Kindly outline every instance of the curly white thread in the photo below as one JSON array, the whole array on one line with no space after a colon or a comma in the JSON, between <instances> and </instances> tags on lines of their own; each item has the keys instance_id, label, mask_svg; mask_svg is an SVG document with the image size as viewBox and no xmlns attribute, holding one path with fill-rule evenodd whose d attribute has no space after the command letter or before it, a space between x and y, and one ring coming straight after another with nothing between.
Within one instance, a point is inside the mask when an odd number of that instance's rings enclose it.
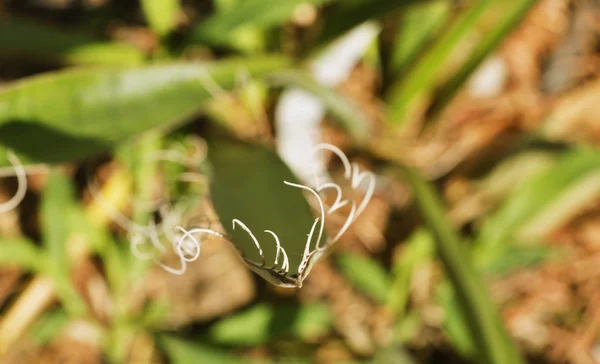
<instances>
[{"instance_id":1,"label":"curly white thread","mask_svg":"<svg viewBox=\"0 0 600 364\"><path fill-rule=\"evenodd\" d=\"M337 184L331 182L321 183L316 170L312 171L315 178L315 185L316 191L320 193L327 189L334 189L336 192L336 198L334 203L329 209L327 213L328 216L349 203L352 204L350 213L342 227L336 236L327 243L330 245L335 243L349 228L354 221L361 215L372 198L375 190L375 177L373 173L369 171L360 171L359 166L355 163L351 163L343 151L336 146L326 143L321 143L315 146L314 152L316 153L326 149L338 156L344 167L344 178L350 181L351 189L357 189L365 180L368 183L364 197L357 208L355 201L346 200L342 200L343 193L341 187Z\"/></svg>"},{"instance_id":2,"label":"curly white thread","mask_svg":"<svg viewBox=\"0 0 600 364\"><path fill-rule=\"evenodd\" d=\"M24 167L21 163L19 159L15 154L8 150L7 155L8 159L14 169L18 184L16 194L8 201L0 204L0 213L5 213L14 209L21 203L25 196L27 189L27 183L26 172Z\"/></svg>"},{"instance_id":3,"label":"curly white thread","mask_svg":"<svg viewBox=\"0 0 600 364\"><path fill-rule=\"evenodd\" d=\"M162 221L158 224L152 219L145 225L141 225L131 220L105 201L95 183L90 184L90 190L94 198L112 221L130 233L130 250L135 257L141 260L153 260L162 268L170 273L179 275L185 273L188 263L194 261L200 256L201 248L201 240L196 239L193 234L212 235L226 239L224 235L214 230L203 228L196 228L187 230L177 224L182 215L175 209L170 210L166 205L159 206L158 211ZM149 156L153 161L165 161L179 163L183 165L191 165L195 163L180 152L169 150L156 152ZM170 267L159 261L156 255L157 251L161 256L167 253L167 249L162 241L164 237L170 243L172 251L178 256L180 264L179 268ZM195 156L202 152L202 146L196 145ZM142 251L142 246L150 248ZM152 206L156 205L156 202L152 202Z\"/></svg>"}]
</instances>

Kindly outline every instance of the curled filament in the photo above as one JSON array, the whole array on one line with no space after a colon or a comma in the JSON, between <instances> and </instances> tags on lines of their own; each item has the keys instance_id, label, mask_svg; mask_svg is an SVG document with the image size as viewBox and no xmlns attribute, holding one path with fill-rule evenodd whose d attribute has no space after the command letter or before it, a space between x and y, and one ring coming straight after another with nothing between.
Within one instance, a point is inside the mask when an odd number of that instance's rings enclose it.
<instances>
[{"instance_id":1,"label":"curled filament","mask_svg":"<svg viewBox=\"0 0 600 364\"><path fill-rule=\"evenodd\" d=\"M363 198L359 204L352 200L344 200L342 189L338 184L328 181L322 183L316 171L313 171L314 178L314 182L316 193L320 193L328 189L333 189L336 193L336 198L334 202L327 210L327 216L329 216L341 208L349 204L350 206L350 211L347 218L339 232L326 244L330 245L337 241L349 228L352 224L363 212L373 196L375 189L375 177L373 173L369 171L360 171L358 164L350 162L345 153L336 146L326 143L322 143L315 146L314 152L316 153L327 149L339 157L344 167L344 178L349 181L352 189L357 189L363 182L367 182L366 190Z\"/></svg>"},{"instance_id":2,"label":"curled filament","mask_svg":"<svg viewBox=\"0 0 600 364\"><path fill-rule=\"evenodd\" d=\"M10 151L8 151L7 154L8 159L15 170L15 174L17 178L18 184L17 190L14 196L8 201L0 204L0 213L4 213L12 210L18 206L21 203L25 196L27 188L27 182L26 173L25 169L16 155Z\"/></svg>"},{"instance_id":3,"label":"curled filament","mask_svg":"<svg viewBox=\"0 0 600 364\"><path fill-rule=\"evenodd\" d=\"M92 182L89 187L94 198L110 219L122 228L127 231L130 237L130 248L132 255L141 260L153 260L162 268L170 273L179 275L185 273L187 263L196 260L200 256L202 240L193 236L199 234L223 237L222 233L206 228L195 228L187 230L179 224L183 214L178 208L172 209L164 204L157 209L154 207L159 201L151 201L148 207L149 211L158 211L161 220L158 224L153 218L145 225L136 223L105 201L96 185ZM175 162L187 166L195 164L192 159L202 155L203 145L196 145L196 151L191 159L182 153L173 150L159 151L150 156L151 160ZM169 251L169 247L180 260L179 267L175 268L165 265L158 259ZM142 204L141 200L138 205Z\"/></svg>"}]
</instances>

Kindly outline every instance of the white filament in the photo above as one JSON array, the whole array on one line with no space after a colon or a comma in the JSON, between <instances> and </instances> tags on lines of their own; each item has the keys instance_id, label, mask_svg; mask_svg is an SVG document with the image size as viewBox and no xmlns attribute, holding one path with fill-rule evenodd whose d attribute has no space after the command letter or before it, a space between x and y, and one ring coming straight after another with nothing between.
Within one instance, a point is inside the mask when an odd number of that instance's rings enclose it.
<instances>
[{"instance_id":1,"label":"white filament","mask_svg":"<svg viewBox=\"0 0 600 364\"><path fill-rule=\"evenodd\" d=\"M242 229L246 231L250 236L257 248L261 257L265 257L259 243L257 239L253 233L251 231L244 223L237 219L232 219L233 230L235 230L236 224L240 225Z\"/></svg>"},{"instance_id":2,"label":"white filament","mask_svg":"<svg viewBox=\"0 0 600 364\"><path fill-rule=\"evenodd\" d=\"M287 254L285 250L281 246L280 241L277 235L277 234L270 230L265 230L265 232L270 233L274 238L276 242L277 247L277 251L275 260L274 264L277 265L278 263L278 259L281 251L283 253L283 257L284 261L282 265L282 269L287 273L289 270L289 263Z\"/></svg>"},{"instance_id":3,"label":"white filament","mask_svg":"<svg viewBox=\"0 0 600 364\"><path fill-rule=\"evenodd\" d=\"M26 172L18 157L10 151L8 151L7 154L8 159L14 169L18 184L16 194L8 201L0 204L0 213L5 213L14 209L21 203L25 196L27 188L27 183Z\"/></svg>"}]
</instances>

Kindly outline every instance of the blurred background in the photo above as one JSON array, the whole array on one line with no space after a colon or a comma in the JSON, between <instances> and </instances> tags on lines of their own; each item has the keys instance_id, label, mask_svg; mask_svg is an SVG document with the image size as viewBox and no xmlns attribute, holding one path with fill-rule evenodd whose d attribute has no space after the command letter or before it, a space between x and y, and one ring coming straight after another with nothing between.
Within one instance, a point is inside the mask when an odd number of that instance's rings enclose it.
<instances>
[{"instance_id":1,"label":"blurred background","mask_svg":"<svg viewBox=\"0 0 600 364\"><path fill-rule=\"evenodd\" d=\"M0 362L5 363L222 363L600 363L600 151L597 147L600 136L600 1L596 0L211 0L0 0L0 203ZM235 251L252 249L239 243L207 238L185 255L172 248L175 225L223 230L218 214L251 205L257 219L279 216L282 230L298 222L296 205L282 212L264 211L270 201L284 201L286 196L269 194L286 165L306 184L314 167L341 186L345 197L360 203L367 192L344 177L343 163L329 155L310 153L322 141L340 147L358 167L376 174L376 190L364 211L335 245L320 259L300 289L277 288L250 271ZM247 188L239 200L212 201L211 188L235 190ZM248 146L249 153L209 141L224 130L234 140ZM246 183L226 173L242 169L264 177L265 183ZM339 231L348 211L341 211L326 222L329 233ZM259 145L269 158L252 158ZM284 248L293 250L294 242L282 241Z\"/></svg>"}]
</instances>

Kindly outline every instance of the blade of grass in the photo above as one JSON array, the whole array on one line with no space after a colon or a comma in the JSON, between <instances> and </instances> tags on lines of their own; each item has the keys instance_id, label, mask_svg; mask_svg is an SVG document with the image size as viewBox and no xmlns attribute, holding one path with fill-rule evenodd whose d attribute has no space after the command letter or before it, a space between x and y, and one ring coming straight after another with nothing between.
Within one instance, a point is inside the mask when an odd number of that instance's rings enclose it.
<instances>
[{"instance_id":1,"label":"blade of grass","mask_svg":"<svg viewBox=\"0 0 600 364\"><path fill-rule=\"evenodd\" d=\"M307 3L316 6L320 6L333 0L290 0L278 3L275 7L272 0L245 0L229 10L215 13L192 30L191 40L195 42L205 43L217 45L227 44L230 40L233 32L241 27L253 26L263 28L279 25L288 20L299 5Z\"/></svg>"},{"instance_id":2,"label":"blade of grass","mask_svg":"<svg viewBox=\"0 0 600 364\"><path fill-rule=\"evenodd\" d=\"M402 254L399 260L394 262L393 271L393 279L387 297L386 304L390 311L396 314L397 317L401 317L406 307L409 295L411 277L414 269L433 257L434 253L434 246L433 235L426 229L419 229L413 233L403 247Z\"/></svg>"},{"instance_id":3,"label":"blade of grass","mask_svg":"<svg viewBox=\"0 0 600 364\"><path fill-rule=\"evenodd\" d=\"M562 191L540 211L522 225L516 232L517 238L521 240L534 240L546 236L577 216L589 207L590 201L596 201L600 196L600 170L595 168L581 178L571 184Z\"/></svg>"},{"instance_id":4,"label":"blade of grass","mask_svg":"<svg viewBox=\"0 0 600 364\"><path fill-rule=\"evenodd\" d=\"M346 253L340 255L337 260L341 273L359 290L363 292L369 297L379 303L384 303L386 299L387 294L390 290L390 280L386 271L382 265L376 260L367 256L358 255L356 254Z\"/></svg>"},{"instance_id":5,"label":"blade of grass","mask_svg":"<svg viewBox=\"0 0 600 364\"><path fill-rule=\"evenodd\" d=\"M145 56L141 51L128 44L105 41L98 41L90 37L84 36L78 33L71 33L24 20L4 17L0 17L0 56L31 56L40 57L50 60L57 60L75 64L116 65L138 65L143 63Z\"/></svg>"},{"instance_id":6,"label":"blade of grass","mask_svg":"<svg viewBox=\"0 0 600 364\"><path fill-rule=\"evenodd\" d=\"M211 341L220 345L243 346L253 346L265 344L274 339L285 337L313 341L327 334L331 326L332 316L327 305L317 303L305 305L289 304L270 305L261 303L219 321L209 328L208 333Z\"/></svg>"},{"instance_id":7,"label":"blade of grass","mask_svg":"<svg viewBox=\"0 0 600 364\"><path fill-rule=\"evenodd\" d=\"M60 331L68 324L69 316L62 310L56 310L45 314L39 319L37 321L30 330L31 335L33 339L37 344L42 345L48 344L59 335Z\"/></svg>"},{"instance_id":8,"label":"blade of grass","mask_svg":"<svg viewBox=\"0 0 600 364\"><path fill-rule=\"evenodd\" d=\"M448 18L450 14L450 2L445 0L416 4L403 12L400 20L400 24L396 32L396 39L389 62L389 71L393 78L398 74L412 62L416 58L418 54L437 32Z\"/></svg>"},{"instance_id":9,"label":"blade of grass","mask_svg":"<svg viewBox=\"0 0 600 364\"><path fill-rule=\"evenodd\" d=\"M536 0L515 0L517 1L502 2L503 9L502 10L503 16L498 22L490 31L486 32L469 58L462 66L440 89L438 93L440 96L432 106L432 115L438 114L449 102L455 95L463 84L482 62L516 26L518 26L531 7L536 3Z\"/></svg>"},{"instance_id":10,"label":"blade of grass","mask_svg":"<svg viewBox=\"0 0 600 364\"><path fill-rule=\"evenodd\" d=\"M423 106L436 81L457 45L463 41L467 35L471 33L474 27L491 4L492 0L480 0L465 10L452 22L450 26L415 65L415 67L407 71L405 77L392 85L388 93L387 119L393 124L405 126L412 126L411 120L414 116L414 111Z\"/></svg>"},{"instance_id":11,"label":"blade of grass","mask_svg":"<svg viewBox=\"0 0 600 364\"><path fill-rule=\"evenodd\" d=\"M49 259L48 272L53 278L57 292L69 315L80 316L85 312L85 305L72 284L68 248L67 243L72 234L68 219L64 217L71 212L72 207L75 203L73 188L68 178L57 171L53 171L49 174L47 185L42 196L40 211L44 246Z\"/></svg>"},{"instance_id":12,"label":"blade of grass","mask_svg":"<svg viewBox=\"0 0 600 364\"><path fill-rule=\"evenodd\" d=\"M41 250L31 241L25 238L0 238L0 266L15 266L38 273L43 272L46 268L46 258Z\"/></svg>"},{"instance_id":13,"label":"blade of grass","mask_svg":"<svg viewBox=\"0 0 600 364\"><path fill-rule=\"evenodd\" d=\"M470 259L470 254L461 244L461 238L454 230L445 217L444 209L440 198L432 187L415 172L409 168L398 165L391 167L391 171L404 177L407 182L411 185L416 202L427 225L436 237L436 248L459 300L461 311L467 321L471 338L477 350L479 360L485 363L494 364L514 364L523 363L523 359L506 332L483 283L476 272Z\"/></svg>"},{"instance_id":14,"label":"blade of grass","mask_svg":"<svg viewBox=\"0 0 600 364\"><path fill-rule=\"evenodd\" d=\"M516 233L525 223L551 205L552 201L574 183L599 171L600 165L600 152L593 149L579 149L567 153L556 162L553 167L535 175L521 185L493 216L486 220L476 240L476 249L488 250L500 246Z\"/></svg>"},{"instance_id":15,"label":"blade of grass","mask_svg":"<svg viewBox=\"0 0 600 364\"><path fill-rule=\"evenodd\" d=\"M207 363L217 363L232 364L237 363L246 364L249 362L242 358L235 357L225 350L220 350L195 341L188 340L172 335L161 334L157 336L157 341L166 353L169 359L172 364Z\"/></svg>"}]
</instances>

